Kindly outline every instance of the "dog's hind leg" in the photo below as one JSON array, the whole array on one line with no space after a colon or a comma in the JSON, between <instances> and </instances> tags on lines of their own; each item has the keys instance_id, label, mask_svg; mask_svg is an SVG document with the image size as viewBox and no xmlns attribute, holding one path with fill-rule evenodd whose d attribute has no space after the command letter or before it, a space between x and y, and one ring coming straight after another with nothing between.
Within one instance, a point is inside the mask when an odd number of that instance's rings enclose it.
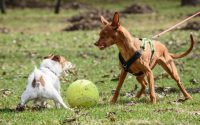
<instances>
[{"instance_id":1,"label":"dog's hind leg","mask_svg":"<svg viewBox=\"0 0 200 125\"><path fill-rule=\"evenodd\" d=\"M161 58L159 61L159 63L165 70L176 82L179 88L183 94L185 98L186 99L190 99L192 98L187 92L183 86L180 80L180 78L178 74L177 70L172 58L169 56L166 57L168 58Z\"/></svg>"},{"instance_id":2,"label":"dog's hind leg","mask_svg":"<svg viewBox=\"0 0 200 125\"><path fill-rule=\"evenodd\" d=\"M73 110L69 108L64 102L62 98L58 92L54 89L53 91L53 95L52 99L54 100L56 106L59 106L56 104L59 103L60 103L60 105L64 107L66 109L68 109ZM57 102L57 103L56 103L56 102ZM57 108L58 108L58 107L57 107Z\"/></svg>"},{"instance_id":3,"label":"dog's hind leg","mask_svg":"<svg viewBox=\"0 0 200 125\"><path fill-rule=\"evenodd\" d=\"M56 107L56 108L60 108L61 106L59 102L55 101L54 102L54 103Z\"/></svg>"},{"instance_id":4,"label":"dog's hind leg","mask_svg":"<svg viewBox=\"0 0 200 125\"><path fill-rule=\"evenodd\" d=\"M145 78L145 75L141 75L143 76L138 76L136 77L137 81L141 84L141 89L136 95L137 98L140 98L142 94L144 94L145 89L148 84ZM157 60L153 59L151 63L150 64L150 68L152 69L156 66L157 62Z\"/></svg>"},{"instance_id":5,"label":"dog's hind leg","mask_svg":"<svg viewBox=\"0 0 200 125\"><path fill-rule=\"evenodd\" d=\"M137 98L140 98L143 93L144 93L147 83L145 79L145 76L139 76L135 78L138 80L137 81L141 84L141 89L140 90L136 95Z\"/></svg>"},{"instance_id":6,"label":"dog's hind leg","mask_svg":"<svg viewBox=\"0 0 200 125\"><path fill-rule=\"evenodd\" d=\"M30 92L26 90L25 90L21 97L21 100L20 105L19 103L16 109L16 110L21 111L25 110L25 106L27 102L33 99L35 97L32 97L31 92Z\"/></svg>"}]
</instances>

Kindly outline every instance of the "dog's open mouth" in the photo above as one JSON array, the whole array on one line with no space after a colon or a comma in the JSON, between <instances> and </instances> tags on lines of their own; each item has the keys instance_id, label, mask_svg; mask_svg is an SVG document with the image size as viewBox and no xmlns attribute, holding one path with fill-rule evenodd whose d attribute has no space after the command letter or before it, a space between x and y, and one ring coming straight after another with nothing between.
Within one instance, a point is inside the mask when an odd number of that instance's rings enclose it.
<instances>
[{"instance_id":1,"label":"dog's open mouth","mask_svg":"<svg viewBox=\"0 0 200 125\"><path fill-rule=\"evenodd\" d=\"M105 49L107 47L105 43L103 42L98 42L97 40L97 42L93 44L96 46L101 50Z\"/></svg>"},{"instance_id":2,"label":"dog's open mouth","mask_svg":"<svg viewBox=\"0 0 200 125\"><path fill-rule=\"evenodd\" d=\"M102 50L106 48L106 46L104 45L102 45L97 47L101 50Z\"/></svg>"},{"instance_id":3,"label":"dog's open mouth","mask_svg":"<svg viewBox=\"0 0 200 125\"><path fill-rule=\"evenodd\" d=\"M101 50L105 49L107 47L106 44L100 44L96 46Z\"/></svg>"}]
</instances>

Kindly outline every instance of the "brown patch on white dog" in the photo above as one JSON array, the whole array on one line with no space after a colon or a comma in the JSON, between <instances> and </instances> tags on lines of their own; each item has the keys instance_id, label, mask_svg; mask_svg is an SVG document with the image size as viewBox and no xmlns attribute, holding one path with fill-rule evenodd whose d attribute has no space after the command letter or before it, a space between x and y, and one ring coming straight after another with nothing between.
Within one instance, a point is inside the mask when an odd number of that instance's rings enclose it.
<instances>
[{"instance_id":1,"label":"brown patch on white dog","mask_svg":"<svg viewBox=\"0 0 200 125\"><path fill-rule=\"evenodd\" d=\"M40 79L40 82L43 87L45 86L45 82L43 77L41 75Z\"/></svg>"},{"instance_id":2,"label":"brown patch on white dog","mask_svg":"<svg viewBox=\"0 0 200 125\"><path fill-rule=\"evenodd\" d=\"M35 88L36 86L36 80L34 78L32 82L32 87Z\"/></svg>"},{"instance_id":3,"label":"brown patch on white dog","mask_svg":"<svg viewBox=\"0 0 200 125\"><path fill-rule=\"evenodd\" d=\"M44 88L45 84L45 81L43 77L41 75L39 81L39 82ZM32 87L35 88L37 84L37 80L34 78L32 82Z\"/></svg>"},{"instance_id":4,"label":"brown patch on white dog","mask_svg":"<svg viewBox=\"0 0 200 125\"><path fill-rule=\"evenodd\" d=\"M50 54L51 55L49 55L43 58L46 59L50 59L54 61L59 62L61 65L63 69L65 65L65 61L66 63L67 61L63 56Z\"/></svg>"},{"instance_id":5,"label":"brown patch on white dog","mask_svg":"<svg viewBox=\"0 0 200 125\"><path fill-rule=\"evenodd\" d=\"M51 58L51 59L55 61L60 63L62 67L63 69L64 67L66 62L67 62L65 58L63 56L55 55Z\"/></svg>"}]
</instances>

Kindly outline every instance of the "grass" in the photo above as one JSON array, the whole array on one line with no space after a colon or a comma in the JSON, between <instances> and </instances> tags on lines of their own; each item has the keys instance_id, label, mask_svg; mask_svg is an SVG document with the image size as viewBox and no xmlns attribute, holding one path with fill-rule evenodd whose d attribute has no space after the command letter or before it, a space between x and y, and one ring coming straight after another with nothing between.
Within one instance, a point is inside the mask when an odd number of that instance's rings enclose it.
<instances>
[{"instance_id":1,"label":"grass","mask_svg":"<svg viewBox=\"0 0 200 125\"><path fill-rule=\"evenodd\" d=\"M189 124L194 125L200 124L200 115L194 112L200 112L200 98L199 94L191 94L194 99L183 103L173 103L181 97L181 93L175 93L167 94L167 96L161 97L157 93L158 103L155 105L150 104L149 96L142 97L141 99L129 98L124 96L120 96L116 105L110 105L109 102L112 96L111 91L117 86L117 81L112 81L112 77L119 74L117 53L119 52L115 46L103 51L98 50L93 44L98 38L98 33L100 29L88 31L61 32L62 29L69 25L65 20L69 17L79 14L79 11L69 10L62 10L59 15L54 15L51 9L16 9L12 10L8 10L8 14L0 16L0 27L5 27L11 30L9 34L0 33L0 89L9 89L10 94L3 96L3 92L0 90L0 124L53 124L69 124L66 119L76 117L76 121L69 123L74 124L167 124ZM62 83L62 96L66 102L66 91L70 83L77 79L88 79L94 82L97 86L101 95L98 105L94 107L86 109L80 109L79 115L63 109L59 109L29 110L21 113L11 110L15 108L26 85L28 75L32 70L35 65L39 66L41 59L50 53L54 53L63 55L77 66L78 73L76 76L72 75L65 78L68 80L61 79ZM135 36L140 37L149 37L159 32L159 30L167 28L184 18L189 14L198 10L198 7L179 7L179 0L165 0L161 1L151 0L143 0L139 2L151 5L157 12L153 14L137 15L130 15L125 18L121 19L121 23ZM180 72L180 66L177 66L183 83L186 88L194 88L199 87L199 84L191 84L189 81L194 78L200 81L199 75L200 69L199 70L200 63L199 58L192 58L192 54L198 54L199 56L199 32L193 31L195 39L198 43L190 55L182 59L176 61L184 64L184 70ZM159 40L165 43L169 41L182 46L175 48L166 44L170 52L178 53L184 51L188 46L189 35L190 31L174 30L162 36ZM133 2L129 0L127 1L121 1L115 3L109 2L105 3L98 1L98 7L115 10L121 10L126 6ZM135 85L139 85L133 76L129 75L126 80L121 91L122 95L130 91ZM176 83L172 79L163 78L156 81L156 86L173 87L177 88ZM155 76L164 72L161 67L157 66L154 70ZM131 107L126 104L132 102L130 101L137 103ZM92 5L96 3L91 1L84 1ZM110 111L111 115L107 116ZM198 20L199 18L193 19Z\"/></svg>"}]
</instances>

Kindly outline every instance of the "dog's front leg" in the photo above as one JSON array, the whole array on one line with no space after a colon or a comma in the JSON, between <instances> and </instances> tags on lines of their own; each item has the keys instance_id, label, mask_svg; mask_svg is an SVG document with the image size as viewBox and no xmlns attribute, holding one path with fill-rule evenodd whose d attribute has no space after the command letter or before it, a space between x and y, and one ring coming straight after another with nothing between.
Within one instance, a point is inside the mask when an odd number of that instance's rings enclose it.
<instances>
[{"instance_id":1,"label":"dog's front leg","mask_svg":"<svg viewBox=\"0 0 200 125\"><path fill-rule=\"evenodd\" d=\"M149 85L150 95L151 101L154 105L156 102L156 97L155 92L154 79L153 73L150 69L144 74L146 74Z\"/></svg>"},{"instance_id":2,"label":"dog's front leg","mask_svg":"<svg viewBox=\"0 0 200 125\"><path fill-rule=\"evenodd\" d=\"M127 73L128 72L124 71L124 69L121 69L121 73L119 79L118 84L113 97L111 101L112 104L115 104L117 100L120 90L126 77Z\"/></svg>"}]
</instances>

